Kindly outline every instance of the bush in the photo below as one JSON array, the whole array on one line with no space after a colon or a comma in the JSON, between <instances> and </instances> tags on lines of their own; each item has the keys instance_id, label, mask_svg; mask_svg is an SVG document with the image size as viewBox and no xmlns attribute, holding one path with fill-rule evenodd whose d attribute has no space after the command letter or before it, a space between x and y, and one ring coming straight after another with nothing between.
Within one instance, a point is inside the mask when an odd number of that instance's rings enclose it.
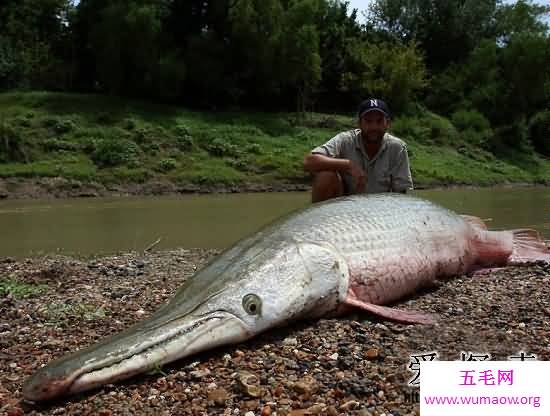
<instances>
[{"instance_id":1,"label":"bush","mask_svg":"<svg viewBox=\"0 0 550 416\"><path fill-rule=\"evenodd\" d=\"M458 133L456 129L453 125L448 119L433 113L428 113L426 119L426 123L429 130L430 138L433 142L441 144L454 144L458 137Z\"/></svg>"},{"instance_id":2,"label":"bush","mask_svg":"<svg viewBox=\"0 0 550 416\"><path fill-rule=\"evenodd\" d=\"M43 120L43 125L48 128L49 128L58 134L63 134L67 133L76 129L76 123L69 119L47 118Z\"/></svg>"},{"instance_id":3,"label":"bush","mask_svg":"<svg viewBox=\"0 0 550 416\"><path fill-rule=\"evenodd\" d=\"M111 124L115 123L116 119L116 116L111 112L104 111L99 113L96 116L96 121L101 124Z\"/></svg>"},{"instance_id":4,"label":"bush","mask_svg":"<svg viewBox=\"0 0 550 416\"><path fill-rule=\"evenodd\" d=\"M461 132L465 141L472 144L486 148L490 148L494 134L489 121L484 115L475 110L459 110L452 114L451 119L456 128Z\"/></svg>"},{"instance_id":5,"label":"bush","mask_svg":"<svg viewBox=\"0 0 550 416\"><path fill-rule=\"evenodd\" d=\"M250 153L258 155L262 153L262 149L259 143L252 143L245 147L247 148L245 149L247 153Z\"/></svg>"},{"instance_id":6,"label":"bush","mask_svg":"<svg viewBox=\"0 0 550 416\"><path fill-rule=\"evenodd\" d=\"M211 155L220 157L229 156L238 156L240 152L238 147L219 138L216 138L206 145L206 149Z\"/></svg>"},{"instance_id":7,"label":"bush","mask_svg":"<svg viewBox=\"0 0 550 416\"><path fill-rule=\"evenodd\" d=\"M137 126L138 124L136 120L132 118L128 118L124 120L122 124L124 129L130 131L134 130Z\"/></svg>"},{"instance_id":8,"label":"bush","mask_svg":"<svg viewBox=\"0 0 550 416\"><path fill-rule=\"evenodd\" d=\"M145 143L149 141L152 134L147 128L143 127L139 128L134 131L133 138L135 142L141 144Z\"/></svg>"},{"instance_id":9,"label":"bush","mask_svg":"<svg viewBox=\"0 0 550 416\"><path fill-rule=\"evenodd\" d=\"M10 124L0 120L0 161L9 162L29 162L29 157L26 148L26 143L21 132Z\"/></svg>"},{"instance_id":10,"label":"bush","mask_svg":"<svg viewBox=\"0 0 550 416\"><path fill-rule=\"evenodd\" d=\"M157 166L157 170L163 172L168 172L177 168L177 164L178 165L176 160L171 158L167 158L160 161Z\"/></svg>"},{"instance_id":11,"label":"bush","mask_svg":"<svg viewBox=\"0 0 550 416\"><path fill-rule=\"evenodd\" d=\"M176 136L175 141L176 139L176 146L179 150L184 151L188 151L192 149L194 144L193 138L190 136L187 135L183 136Z\"/></svg>"},{"instance_id":12,"label":"bush","mask_svg":"<svg viewBox=\"0 0 550 416\"><path fill-rule=\"evenodd\" d=\"M500 127L496 130L494 136L492 137L489 145L491 150L496 153L501 153L506 152L507 148L511 148L525 152L532 151L533 149L529 149L530 143L528 138L529 134L527 124L521 120L513 124Z\"/></svg>"},{"instance_id":13,"label":"bush","mask_svg":"<svg viewBox=\"0 0 550 416\"><path fill-rule=\"evenodd\" d=\"M420 143L426 143L430 142L431 132L429 128L423 123L421 119L413 117L401 117L396 120L392 124L391 130L399 137L406 141L410 141L411 139Z\"/></svg>"},{"instance_id":14,"label":"bush","mask_svg":"<svg viewBox=\"0 0 550 416\"><path fill-rule=\"evenodd\" d=\"M191 132L190 131L185 125L179 124L174 128L174 133L176 136L180 136L184 137L187 136L191 136Z\"/></svg>"},{"instance_id":15,"label":"bush","mask_svg":"<svg viewBox=\"0 0 550 416\"><path fill-rule=\"evenodd\" d=\"M139 152L139 148L137 144L132 141L124 139L120 140L114 139L104 139L96 142L95 149L91 156L92 159L95 164L100 167L111 167L123 165L132 165L136 163Z\"/></svg>"},{"instance_id":16,"label":"bush","mask_svg":"<svg viewBox=\"0 0 550 416\"><path fill-rule=\"evenodd\" d=\"M225 160L225 163L229 166L240 171L249 171L250 169L250 162L244 159L237 159L229 158Z\"/></svg>"},{"instance_id":17,"label":"bush","mask_svg":"<svg viewBox=\"0 0 550 416\"><path fill-rule=\"evenodd\" d=\"M530 139L536 151L546 156L550 156L550 110L547 110L536 113L531 119L528 126L529 139Z\"/></svg>"},{"instance_id":18,"label":"bush","mask_svg":"<svg viewBox=\"0 0 550 416\"><path fill-rule=\"evenodd\" d=\"M75 143L53 138L55 139L48 139L43 142L42 146L45 150L49 152L62 151L75 151L79 150L79 145Z\"/></svg>"}]
</instances>

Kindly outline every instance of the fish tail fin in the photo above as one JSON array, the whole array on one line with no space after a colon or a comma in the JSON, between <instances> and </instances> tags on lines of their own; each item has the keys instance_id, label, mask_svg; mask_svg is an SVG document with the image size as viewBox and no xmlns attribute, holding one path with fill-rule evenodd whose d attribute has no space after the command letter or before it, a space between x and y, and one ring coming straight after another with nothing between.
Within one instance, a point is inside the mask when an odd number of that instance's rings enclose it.
<instances>
[{"instance_id":1,"label":"fish tail fin","mask_svg":"<svg viewBox=\"0 0 550 416\"><path fill-rule=\"evenodd\" d=\"M511 265L515 265L536 262L540 261L550 263L550 248L542 239L537 231L530 229L517 229L511 231L513 235L513 250L511 255L508 259L507 263Z\"/></svg>"}]
</instances>

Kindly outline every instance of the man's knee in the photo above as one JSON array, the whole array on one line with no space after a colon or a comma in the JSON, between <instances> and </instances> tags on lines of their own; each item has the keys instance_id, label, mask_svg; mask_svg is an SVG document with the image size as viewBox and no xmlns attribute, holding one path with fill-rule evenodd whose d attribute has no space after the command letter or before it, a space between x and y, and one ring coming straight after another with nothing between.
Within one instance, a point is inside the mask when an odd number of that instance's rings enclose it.
<instances>
[{"instance_id":1,"label":"man's knee","mask_svg":"<svg viewBox=\"0 0 550 416\"><path fill-rule=\"evenodd\" d=\"M318 202L344 195L344 190L342 178L338 172L326 171L322 171L317 173L316 173L313 179L312 194L312 202Z\"/></svg>"}]
</instances>

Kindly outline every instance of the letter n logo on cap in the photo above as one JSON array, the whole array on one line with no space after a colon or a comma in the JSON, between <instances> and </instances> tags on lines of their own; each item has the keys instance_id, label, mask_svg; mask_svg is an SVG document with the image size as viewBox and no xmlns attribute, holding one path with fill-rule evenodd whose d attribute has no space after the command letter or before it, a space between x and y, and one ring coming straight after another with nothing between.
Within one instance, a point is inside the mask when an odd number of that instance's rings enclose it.
<instances>
[{"instance_id":1,"label":"letter n logo on cap","mask_svg":"<svg viewBox=\"0 0 550 416\"><path fill-rule=\"evenodd\" d=\"M373 107L378 107L378 103L376 99L371 99L370 102L370 106Z\"/></svg>"}]
</instances>

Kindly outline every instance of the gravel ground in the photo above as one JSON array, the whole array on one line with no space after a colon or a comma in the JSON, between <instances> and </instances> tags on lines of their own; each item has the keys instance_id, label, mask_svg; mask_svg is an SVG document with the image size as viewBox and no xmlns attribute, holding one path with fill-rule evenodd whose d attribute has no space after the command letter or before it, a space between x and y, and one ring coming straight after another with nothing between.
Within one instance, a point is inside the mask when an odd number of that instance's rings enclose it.
<instances>
[{"instance_id":1,"label":"gravel ground","mask_svg":"<svg viewBox=\"0 0 550 416\"><path fill-rule=\"evenodd\" d=\"M520 351L536 355L539 360L550 360L550 266L534 265L494 270L482 275L464 276L441 282L431 289L402 302L400 307L437 313L441 318L436 326L406 325L379 320L362 312L342 318L297 323L290 327L272 330L248 342L211 351L166 366L155 373L136 376L127 381L50 403L37 405L22 401L21 384L34 370L54 358L88 345L145 318L172 295L178 286L216 252L201 250L178 250L152 253L131 253L85 260L63 257L51 257L18 261L0 258L0 414L15 415L247 415L347 415L419 415L419 404L414 402L418 389L408 384L414 374L408 370L412 354L437 352L441 360L458 360L461 353L491 354L492 359L504 360ZM23 294L14 289L5 290L5 281L32 284L40 292Z\"/></svg>"}]
</instances>

